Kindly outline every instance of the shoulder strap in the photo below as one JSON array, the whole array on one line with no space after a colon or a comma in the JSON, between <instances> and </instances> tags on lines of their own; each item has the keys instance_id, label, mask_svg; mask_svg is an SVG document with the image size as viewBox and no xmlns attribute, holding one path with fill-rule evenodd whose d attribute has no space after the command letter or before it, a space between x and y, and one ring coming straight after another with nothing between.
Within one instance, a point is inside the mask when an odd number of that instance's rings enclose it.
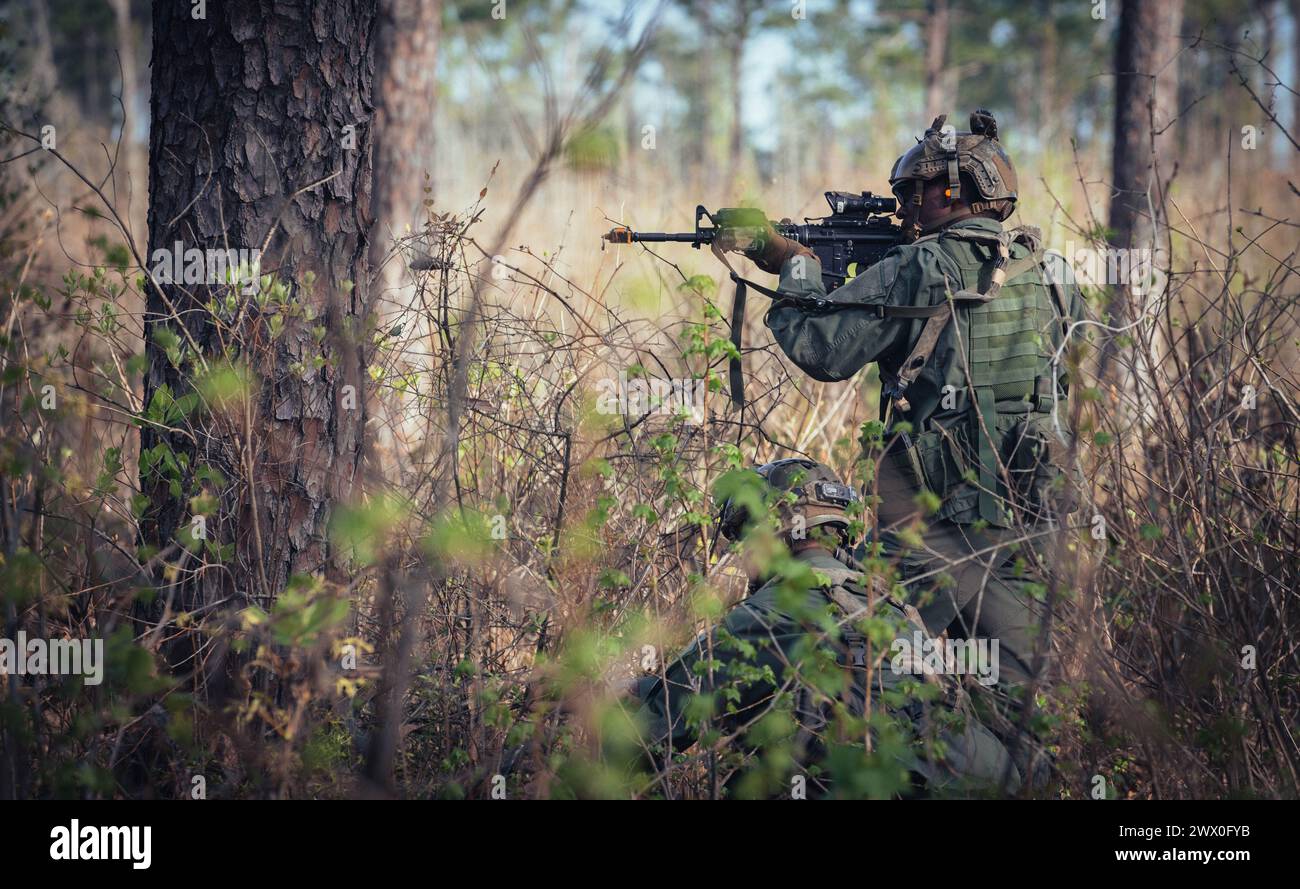
<instances>
[{"instance_id":1,"label":"shoulder strap","mask_svg":"<svg viewBox=\"0 0 1300 889\"><path fill-rule=\"evenodd\" d=\"M852 584L860 586L864 578L863 572L846 567L840 568L829 568L814 567L814 571L828 578L829 583L823 586L836 587L842 587Z\"/></svg>"},{"instance_id":2,"label":"shoulder strap","mask_svg":"<svg viewBox=\"0 0 1300 889\"><path fill-rule=\"evenodd\" d=\"M866 606L846 589L845 584L862 580L862 573L853 570L815 569L831 578L831 582L825 589L828 596L842 614L839 624L844 641L849 645L853 666L866 666L865 655L865 638L852 626L852 622L864 616L867 612ZM891 604L900 610L906 622L928 637L928 632L918 610L910 604L899 602L883 590L881 595ZM939 682L919 663L909 667L909 671L932 682ZM876 657L885 656L883 649ZM873 583L879 579L873 576ZM878 589L884 584L877 584Z\"/></svg>"},{"instance_id":3,"label":"shoulder strap","mask_svg":"<svg viewBox=\"0 0 1300 889\"><path fill-rule=\"evenodd\" d=\"M929 317L915 345L902 364L898 374L886 383L886 395L892 398L900 410L907 411L911 408L903 394L922 371L952 316L951 303L984 303L995 298L1004 283L1043 263L1038 230L1032 227L1023 227L1005 231L1000 234L978 230L961 230L942 232L948 236L994 246L997 251L988 287L982 291L960 290L952 294L947 303L924 308L941 310L930 315L916 315L911 317ZM1010 243L1020 242L1029 248L1030 254L1014 261L1010 259Z\"/></svg>"},{"instance_id":4,"label":"shoulder strap","mask_svg":"<svg viewBox=\"0 0 1300 889\"><path fill-rule=\"evenodd\" d=\"M835 604L844 612L846 619L855 619L867 610L862 602L847 589L851 586L862 588L867 577L864 571L850 568L833 569L815 568L814 570L828 578L829 583L822 587ZM872 575L870 579L873 589L877 596L886 600L903 610L909 618L915 616L919 621L919 614L912 606L899 602L891 595L882 578Z\"/></svg>"},{"instance_id":5,"label":"shoulder strap","mask_svg":"<svg viewBox=\"0 0 1300 889\"><path fill-rule=\"evenodd\" d=\"M840 584L836 583L826 589L827 595L843 613L845 621L852 621L864 615L867 609Z\"/></svg>"},{"instance_id":6,"label":"shoulder strap","mask_svg":"<svg viewBox=\"0 0 1300 889\"><path fill-rule=\"evenodd\" d=\"M1044 279L1048 286L1056 309L1061 321L1063 335L1068 335L1072 319L1069 309L1070 303L1064 284L1060 277L1049 265L1048 257L1045 253L1042 257L1042 266ZM1056 254L1061 262L1066 262L1064 258Z\"/></svg>"}]
</instances>

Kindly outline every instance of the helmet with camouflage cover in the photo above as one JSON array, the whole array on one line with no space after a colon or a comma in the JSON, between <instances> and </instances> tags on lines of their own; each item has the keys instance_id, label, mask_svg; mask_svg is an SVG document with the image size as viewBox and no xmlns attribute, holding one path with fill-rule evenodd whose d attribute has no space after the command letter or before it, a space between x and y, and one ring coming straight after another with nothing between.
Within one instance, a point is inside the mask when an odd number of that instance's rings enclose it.
<instances>
[{"instance_id":1,"label":"helmet with camouflage cover","mask_svg":"<svg viewBox=\"0 0 1300 889\"><path fill-rule=\"evenodd\" d=\"M972 213L993 212L1001 221L1009 217L1017 199L1017 174L998 138L998 125L991 112L980 108L970 115L970 132L958 132L946 123L947 115L936 117L922 139L896 160L890 175L890 184L898 199L905 229L916 231L924 183L937 179L946 179L946 195L949 205L964 201ZM962 173L974 189L976 194L963 194Z\"/></svg>"},{"instance_id":2,"label":"helmet with camouflage cover","mask_svg":"<svg viewBox=\"0 0 1300 889\"><path fill-rule=\"evenodd\" d=\"M846 533L852 521L848 512L850 505L860 500L857 491L840 481L831 469L818 462L803 458L786 458L758 466L753 471L762 480L772 497L780 522L780 533L788 534L795 530L822 527L837 528L841 534ZM753 520L746 507L729 498L720 505L720 531L730 540L739 540Z\"/></svg>"}]
</instances>

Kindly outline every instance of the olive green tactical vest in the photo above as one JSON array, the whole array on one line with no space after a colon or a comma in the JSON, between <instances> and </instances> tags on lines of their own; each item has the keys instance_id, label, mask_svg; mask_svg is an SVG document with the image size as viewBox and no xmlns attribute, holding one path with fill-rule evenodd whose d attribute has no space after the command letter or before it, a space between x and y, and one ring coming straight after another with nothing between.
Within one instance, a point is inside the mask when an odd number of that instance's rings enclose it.
<instances>
[{"instance_id":1,"label":"olive green tactical vest","mask_svg":"<svg viewBox=\"0 0 1300 889\"><path fill-rule=\"evenodd\" d=\"M1061 349L1072 315L1060 257L1043 256L1036 230L1013 230L1001 233L963 225L920 238L913 247L930 252L945 276L954 322L937 319L939 343L913 348L934 353L946 401L932 413L901 453L905 472L944 500L938 517L965 523L981 520L999 528L1043 518L1062 510L1062 498L1052 496L1061 473L1068 432L1066 427L1068 388ZM1009 255L999 265L999 239Z\"/></svg>"}]
</instances>

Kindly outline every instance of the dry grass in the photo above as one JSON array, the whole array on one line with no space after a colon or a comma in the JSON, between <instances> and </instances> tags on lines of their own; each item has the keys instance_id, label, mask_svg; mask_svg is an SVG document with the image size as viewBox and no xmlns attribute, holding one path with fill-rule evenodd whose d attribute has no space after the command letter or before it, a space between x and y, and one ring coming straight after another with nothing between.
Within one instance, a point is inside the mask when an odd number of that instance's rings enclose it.
<instances>
[{"instance_id":1,"label":"dry grass","mask_svg":"<svg viewBox=\"0 0 1300 889\"><path fill-rule=\"evenodd\" d=\"M811 382L789 367L751 311L746 358L752 407L737 418L722 386L729 295L707 253L598 248L610 218L651 229L688 229L694 205L732 202L675 185L667 152L596 173L562 169L538 187L492 264L492 237L532 169L524 156L506 157L481 204L476 196L489 168L475 145L453 152L438 176L437 207L470 209L421 222L398 240L396 262L431 253L439 268L410 273L382 297L373 366L371 473L364 496L342 512L337 542L355 555L345 581L309 580L261 624L220 604L141 622L140 593L174 550L139 565L135 496L142 329L134 274L105 267L104 224L66 210L89 204L85 191L55 201L65 215L44 219L36 192L7 205L2 305L8 339L0 401L7 418L0 520L4 540L5 634L112 638L110 683L97 689L6 679L4 790L21 795L168 796L188 794L193 774L206 775L210 795L340 795L381 792L363 762L375 734L396 728L395 791L403 795L488 795L504 773L514 795L633 792L599 767L598 743L619 715L609 685L638 671L644 644L668 653L708 622L710 599L730 603L743 593L743 574L708 522L712 484L725 469L800 451L852 474L860 424L877 414L873 372L836 385ZM1064 672L1042 702L1058 752L1062 795L1086 797L1101 774L1113 794L1142 797L1296 796L1298 771L1297 524L1296 233L1284 174L1244 175L1232 185L1211 169L1180 171L1169 196L1168 291L1139 324L1123 333L1113 366L1095 367L1105 326L1082 328L1070 357L1085 500L1057 566L1052 639ZM1050 245L1095 243L1106 195L1098 157L1024 159L1023 221L1043 224ZM636 367L659 378L706 381L705 423L598 413L597 384ZM839 158L835 169L793 169L748 196L777 215L819 214L823 188L885 188ZM709 795L704 753L661 774L655 793ZM172 674L158 669L160 647L180 642L195 654ZM328 602L347 604L302 633L303 615ZM60 393L56 412L38 408L45 382ZM477 349L457 351L467 330L482 335ZM1091 296L1097 319L1110 296L1104 287ZM64 271L88 275L59 289Z\"/></svg>"}]
</instances>

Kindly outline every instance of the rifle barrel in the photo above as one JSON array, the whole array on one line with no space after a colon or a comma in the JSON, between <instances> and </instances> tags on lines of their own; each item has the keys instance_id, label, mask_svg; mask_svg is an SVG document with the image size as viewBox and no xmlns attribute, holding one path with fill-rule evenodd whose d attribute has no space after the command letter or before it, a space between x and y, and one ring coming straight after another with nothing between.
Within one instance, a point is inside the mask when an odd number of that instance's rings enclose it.
<instances>
[{"instance_id":1,"label":"rifle barrel","mask_svg":"<svg viewBox=\"0 0 1300 889\"><path fill-rule=\"evenodd\" d=\"M681 233L639 232L623 227L616 227L602 238L611 243L657 242L708 243L712 237L712 232L687 232Z\"/></svg>"}]
</instances>

